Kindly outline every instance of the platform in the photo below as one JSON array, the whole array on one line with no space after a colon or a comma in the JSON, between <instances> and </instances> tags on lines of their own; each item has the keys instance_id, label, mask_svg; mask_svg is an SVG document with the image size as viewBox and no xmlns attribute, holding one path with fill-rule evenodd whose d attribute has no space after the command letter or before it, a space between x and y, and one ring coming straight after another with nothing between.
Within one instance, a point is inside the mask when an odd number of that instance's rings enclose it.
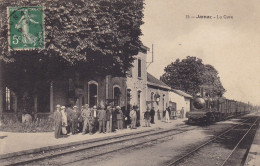
<instances>
[{"instance_id":1,"label":"platform","mask_svg":"<svg viewBox=\"0 0 260 166\"><path fill-rule=\"evenodd\" d=\"M181 125L184 125L187 119L179 119L175 120L171 120L171 123L159 122L155 124L151 124L151 127L139 127L136 129L129 129L129 128L121 130L111 133L96 133L92 135L87 134L83 135L79 133L75 135L70 135L66 138L62 138L56 139L54 137L54 132L36 133L24 133L4 132L0 132L0 157L3 156L14 153L18 154L20 153L24 153L24 151L42 149L40 148L48 147L59 146L72 143L74 142L78 142L88 140L100 139L114 136L121 135L129 133L133 133L147 130L151 130L160 128L165 129L170 128L177 127Z\"/></svg>"},{"instance_id":2,"label":"platform","mask_svg":"<svg viewBox=\"0 0 260 166\"><path fill-rule=\"evenodd\" d=\"M259 126L255 135L254 139L248 154L245 164L245 166L260 166L260 128Z\"/></svg>"}]
</instances>

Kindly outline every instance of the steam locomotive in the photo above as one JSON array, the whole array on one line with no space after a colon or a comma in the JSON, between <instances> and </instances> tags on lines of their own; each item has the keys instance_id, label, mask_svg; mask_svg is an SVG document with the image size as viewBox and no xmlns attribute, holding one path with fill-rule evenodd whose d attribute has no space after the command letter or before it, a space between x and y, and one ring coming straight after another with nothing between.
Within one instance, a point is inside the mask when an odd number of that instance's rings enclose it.
<instances>
[{"instance_id":1,"label":"steam locomotive","mask_svg":"<svg viewBox=\"0 0 260 166\"><path fill-rule=\"evenodd\" d=\"M223 97L217 98L205 98L198 96L194 99L194 100L191 107L191 111L186 113L186 117L188 118L188 124L190 124L194 122L197 123L210 124L215 122L218 121L224 120L232 117L239 116L246 114L250 112L250 105L246 103L236 101L227 99Z\"/></svg>"}]
</instances>

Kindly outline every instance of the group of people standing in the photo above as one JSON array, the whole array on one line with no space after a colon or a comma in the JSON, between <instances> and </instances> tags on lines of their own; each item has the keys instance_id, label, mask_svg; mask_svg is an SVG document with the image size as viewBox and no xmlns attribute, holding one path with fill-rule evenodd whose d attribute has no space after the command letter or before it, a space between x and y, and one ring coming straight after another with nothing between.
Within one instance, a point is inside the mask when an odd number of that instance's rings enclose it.
<instances>
[{"instance_id":1,"label":"group of people standing","mask_svg":"<svg viewBox=\"0 0 260 166\"><path fill-rule=\"evenodd\" d=\"M130 106L130 111L126 116L120 106L108 105L105 109L105 106L101 106L98 108L94 105L91 109L87 103L79 109L76 105L72 108L68 106L68 107L57 105L54 114L55 138L60 138L61 136L65 136L69 134L69 133L76 134L81 132L84 136L84 134L89 133L91 136L94 132L99 131L99 133L108 133L113 132L117 129L121 130L127 126L127 123L130 123L130 129L136 129L138 122L137 123L138 117L138 107L134 106L134 107ZM145 127L150 127L150 123L154 124L155 111L153 106L151 109L148 106L144 115ZM158 119L166 122L170 122L170 108L168 107L163 113L162 118L160 118L160 114L158 109L157 115L158 113Z\"/></svg>"},{"instance_id":2,"label":"group of people standing","mask_svg":"<svg viewBox=\"0 0 260 166\"><path fill-rule=\"evenodd\" d=\"M177 112L175 111L171 111L171 109L172 108L168 107L163 111L162 112L162 116L161 113L159 110L157 112L158 120L160 120L167 123L171 123L170 120L172 118L170 118L172 115L173 119L175 115L177 118ZM182 107L182 108L179 112L179 118L183 119L185 117L184 112L185 114L184 107Z\"/></svg>"},{"instance_id":3,"label":"group of people standing","mask_svg":"<svg viewBox=\"0 0 260 166\"><path fill-rule=\"evenodd\" d=\"M167 107L166 109L162 111L162 116L161 113L159 110L157 110L157 114L158 120L165 121L163 122L170 123L170 118L171 112L170 107Z\"/></svg>"},{"instance_id":4,"label":"group of people standing","mask_svg":"<svg viewBox=\"0 0 260 166\"><path fill-rule=\"evenodd\" d=\"M97 109L94 105L91 109L87 103L80 109L76 106L72 108L58 105L56 106L56 110L54 113L55 137L55 138L59 138L63 135L66 135L70 133L75 134L81 132L83 135L87 133L91 135L98 130L100 134L101 133L105 133L114 132L116 128L120 130L124 128L125 116L119 106L108 105L105 110L105 106L101 106ZM131 122L131 127L135 128L136 124L136 112L135 115L130 114L131 119L132 123Z\"/></svg>"},{"instance_id":5,"label":"group of people standing","mask_svg":"<svg viewBox=\"0 0 260 166\"><path fill-rule=\"evenodd\" d=\"M147 109L145 113L144 113L145 127L150 127L150 123L154 124L154 121L155 111L153 106L150 110L149 107L147 107Z\"/></svg>"}]
</instances>

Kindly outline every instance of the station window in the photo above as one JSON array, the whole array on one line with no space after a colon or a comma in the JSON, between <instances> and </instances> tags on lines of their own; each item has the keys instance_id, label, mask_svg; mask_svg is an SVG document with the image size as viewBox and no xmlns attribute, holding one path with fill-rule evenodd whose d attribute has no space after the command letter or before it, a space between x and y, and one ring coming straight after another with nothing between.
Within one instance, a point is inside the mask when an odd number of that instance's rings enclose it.
<instances>
[{"instance_id":1,"label":"station window","mask_svg":"<svg viewBox=\"0 0 260 166\"><path fill-rule=\"evenodd\" d=\"M92 106L97 105L98 101L98 83L94 81L89 81L88 86L88 101L89 101L88 103L90 107L94 107Z\"/></svg>"},{"instance_id":2,"label":"station window","mask_svg":"<svg viewBox=\"0 0 260 166\"><path fill-rule=\"evenodd\" d=\"M137 101L139 109L140 109L141 103L141 91L139 89L138 94L138 101Z\"/></svg>"},{"instance_id":3,"label":"station window","mask_svg":"<svg viewBox=\"0 0 260 166\"><path fill-rule=\"evenodd\" d=\"M141 77L141 66L142 68L141 63L141 59L138 59L138 77Z\"/></svg>"},{"instance_id":4,"label":"station window","mask_svg":"<svg viewBox=\"0 0 260 166\"><path fill-rule=\"evenodd\" d=\"M5 107L7 107L4 109L9 110L11 110L11 92L9 88L7 86L6 89L6 93L5 93L6 95L5 99L6 99L5 103Z\"/></svg>"},{"instance_id":5,"label":"station window","mask_svg":"<svg viewBox=\"0 0 260 166\"><path fill-rule=\"evenodd\" d=\"M163 95L163 110L165 110L165 95Z\"/></svg>"},{"instance_id":6,"label":"station window","mask_svg":"<svg viewBox=\"0 0 260 166\"><path fill-rule=\"evenodd\" d=\"M127 104L131 105L130 104L131 98L131 89L127 89Z\"/></svg>"},{"instance_id":7,"label":"station window","mask_svg":"<svg viewBox=\"0 0 260 166\"><path fill-rule=\"evenodd\" d=\"M115 86L113 89L114 103L115 106L120 106L120 100L121 92L119 87Z\"/></svg>"},{"instance_id":8,"label":"station window","mask_svg":"<svg viewBox=\"0 0 260 166\"><path fill-rule=\"evenodd\" d=\"M151 94L151 107L153 107L154 95L153 91Z\"/></svg>"}]
</instances>

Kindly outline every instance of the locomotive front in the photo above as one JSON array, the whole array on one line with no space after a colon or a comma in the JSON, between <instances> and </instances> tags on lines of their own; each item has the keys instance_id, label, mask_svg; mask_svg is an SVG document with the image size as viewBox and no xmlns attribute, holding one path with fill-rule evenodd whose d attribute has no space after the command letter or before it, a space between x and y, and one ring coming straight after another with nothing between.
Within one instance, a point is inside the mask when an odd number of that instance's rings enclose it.
<instances>
[{"instance_id":1,"label":"locomotive front","mask_svg":"<svg viewBox=\"0 0 260 166\"><path fill-rule=\"evenodd\" d=\"M186 116L188 119L188 123L190 124L192 122L200 123L204 123L209 124L214 121L214 116L212 112L212 110L211 103L212 103L211 99L206 100L203 98L199 96L197 96L194 100L191 108L191 112L187 112L186 115Z\"/></svg>"}]
</instances>

